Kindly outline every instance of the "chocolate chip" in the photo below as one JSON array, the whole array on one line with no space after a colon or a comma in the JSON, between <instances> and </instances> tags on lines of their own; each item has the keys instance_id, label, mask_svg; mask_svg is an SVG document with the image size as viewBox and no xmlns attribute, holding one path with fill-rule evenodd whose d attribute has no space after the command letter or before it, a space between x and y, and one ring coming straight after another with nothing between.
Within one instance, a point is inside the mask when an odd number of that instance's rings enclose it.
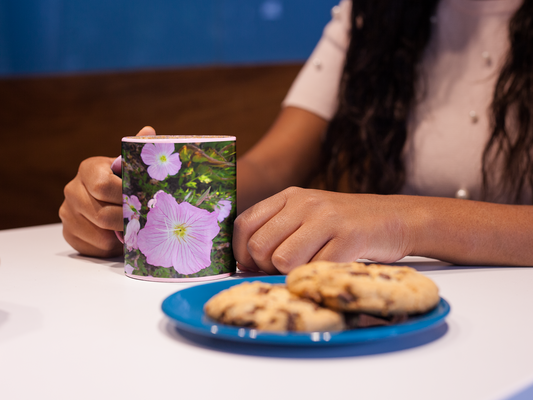
<instances>
[{"instance_id":1,"label":"chocolate chip","mask_svg":"<svg viewBox=\"0 0 533 400\"><path fill-rule=\"evenodd\" d=\"M408 314L404 312L405 313L397 314L393 314L390 318L390 320L391 324L395 324L399 323L404 322L408 319Z\"/></svg>"},{"instance_id":2,"label":"chocolate chip","mask_svg":"<svg viewBox=\"0 0 533 400\"><path fill-rule=\"evenodd\" d=\"M384 279L386 280L390 280L392 278L388 275L383 273L379 273L379 276Z\"/></svg>"},{"instance_id":3,"label":"chocolate chip","mask_svg":"<svg viewBox=\"0 0 533 400\"><path fill-rule=\"evenodd\" d=\"M370 274L366 272L362 272L350 271L350 275L357 276L370 276Z\"/></svg>"},{"instance_id":4,"label":"chocolate chip","mask_svg":"<svg viewBox=\"0 0 533 400\"><path fill-rule=\"evenodd\" d=\"M265 294L270 293L268 292L272 289L270 288L268 288L260 287L258 291L259 294Z\"/></svg>"},{"instance_id":5,"label":"chocolate chip","mask_svg":"<svg viewBox=\"0 0 533 400\"><path fill-rule=\"evenodd\" d=\"M319 304L321 304L323 300L323 299L320 293L316 292L307 292L307 291L302 294L302 297L309 299Z\"/></svg>"},{"instance_id":6,"label":"chocolate chip","mask_svg":"<svg viewBox=\"0 0 533 400\"><path fill-rule=\"evenodd\" d=\"M364 328L362 327L381 326L385 326L390 325L390 322L383 318L380 318L372 315L366 314L362 313L364 314L360 314L358 322L358 327Z\"/></svg>"},{"instance_id":7,"label":"chocolate chip","mask_svg":"<svg viewBox=\"0 0 533 400\"><path fill-rule=\"evenodd\" d=\"M234 307L234 304L232 304L223 309L219 317L219 320L224 320L227 311Z\"/></svg>"},{"instance_id":8,"label":"chocolate chip","mask_svg":"<svg viewBox=\"0 0 533 400\"><path fill-rule=\"evenodd\" d=\"M253 309L247 313L250 314L256 314L254 313L258 310L262 310L265 308L262 306L255 306L254 309Z\"/></svg>"},{"instance_id":9,"label":"chocolate chip","mask_svg":"<svg viewBox=\"0 0 533 400\"><path fill-rule=\"evenodd\" d=\"M379 316L363 313L345 313L344 315L345 323L348 329L352 329L372 327L377 326L387 326L400 323L406 321L408 317L407 313L395 314L387 317Z\"/></svg>"},{"instance_id":10,"label":"chocolate chip","mask_svg":"<svg viewBox=\"0 0 533 400\"><path fill-rule=\"evenodd\" d=\"M337 297L342 303L347 304L356 300L356 297L352 295L353 294L346 292L342 292L344 293L340 293Z\"/></svg>"},{"instance_id":11,"label":"chocolate chip","mask_svg":"<svg viewBox=\"0 0 533 400\"><path fill-rule=\"evenodd\" d=\"M287 323L287 330L290 331L295 331L297 327L297 320L299 317L299 315L294 313L286 313L288 314Z\"/></svg>"}]
</instances>

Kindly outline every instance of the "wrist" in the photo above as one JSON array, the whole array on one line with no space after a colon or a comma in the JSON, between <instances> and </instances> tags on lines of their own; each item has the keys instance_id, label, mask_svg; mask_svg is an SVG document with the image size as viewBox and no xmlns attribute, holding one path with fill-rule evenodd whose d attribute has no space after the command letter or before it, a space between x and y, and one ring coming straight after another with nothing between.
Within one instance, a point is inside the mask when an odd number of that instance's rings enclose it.
<instances>
[{"instance_id":1,"label":"wrist","mask_svg":"<svg viewBox=\"0 0 533 400\"><path fill-rule=\"evenodd\" d=\"M417 256L430 256L431 252L431 245L434 241L430 232L429 227L434 226L434 207L431 203L431 199L425 197L411 196L401 196L404 204L402 208L401 219L405 228L406 246L406 255Z\"/></svg>"}]
</instances>

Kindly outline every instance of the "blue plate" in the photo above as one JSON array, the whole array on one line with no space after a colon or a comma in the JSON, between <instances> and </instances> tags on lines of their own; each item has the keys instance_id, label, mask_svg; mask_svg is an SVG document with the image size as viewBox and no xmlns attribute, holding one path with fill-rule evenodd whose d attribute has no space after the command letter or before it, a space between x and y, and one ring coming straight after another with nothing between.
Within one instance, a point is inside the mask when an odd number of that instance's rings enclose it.
<instances>
[{"instance_id":1,"label":"blue plate","mask_svg":"<svg viewBox=\"0 0 533 400\"><path fill-rule=\"evenodd\" d=\"M449 305L442 297L436 308L425 314L411 317L405 322L396 325L357 329L340 332L280 333L265 332L254 329L242 328L217 323L205 315L203 308L204 304L214 295L223 290L246 281L260 281L274 284L285 283L285 276L268 276L253 278L233 279L200 285L178 291L165 299L162 304L162 310L175 324L179 328L192 333L208 337L241 342L296 346L294 345L308 346L349 344L393 338L419 332L436 326L442 323L451 310Z\"/></svg>"}]
</instances>

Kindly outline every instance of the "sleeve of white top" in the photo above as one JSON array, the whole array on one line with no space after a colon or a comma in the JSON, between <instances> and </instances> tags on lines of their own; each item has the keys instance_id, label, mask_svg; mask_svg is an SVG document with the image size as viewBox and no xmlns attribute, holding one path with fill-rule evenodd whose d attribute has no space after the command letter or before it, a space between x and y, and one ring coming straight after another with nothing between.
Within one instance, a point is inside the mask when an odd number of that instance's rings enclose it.
<instances>
[{"instance_id":1,"label":"sleeve of white top","mask_svg":"<svg viewBox=\"0 0 533 400\"><path fill-rule=\"evenodd\" d=\"M332 13L333 18L325 27L321 38L310 57L296 78L282 104L283 107L294 106L311 112L327 120L331 119L335 113L338 105L338 91L347 49L349 44L351 4L351 0L342 0Z\"/></svg>"}]
</instances>

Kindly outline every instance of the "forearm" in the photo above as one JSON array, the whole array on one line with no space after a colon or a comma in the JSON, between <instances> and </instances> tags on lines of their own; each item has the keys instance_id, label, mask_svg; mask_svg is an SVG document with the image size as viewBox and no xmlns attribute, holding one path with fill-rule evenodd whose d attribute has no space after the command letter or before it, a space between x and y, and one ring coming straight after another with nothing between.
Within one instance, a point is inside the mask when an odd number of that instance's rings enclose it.
<instances>
[{"instance_id":1,"label":"forearm","mask_svg":"<svg viewBox=\"0 0 533 400\"><path fill-rule=\"evenodd\" d=\"M321 118L307 111L291 107L287 107L281 111L279 116L269 131L254 147L237 161L237 205L239 214L256 203L269 197L290 186L304 186L317 169L322 135L328 123Z\"/></svg>"},{"instance_id":2,"label":"forearm","mask_svg":"<svg viewBox=\"0 0 533 400\"><path fill-rule=\"evenodd\" d=\"M409 216L407 221L412 247L410 254L434 258L458 264L473 265L512 265L533 266L533 206L507 205L473 201L442 198L398 196L404 204L403 208Z\"/></svg>"},{"instance_id":3,"label":"forearm","mask_svg":"<svg viewBox=\"0 0 533 400\"><path fill-rule=\"evenodd\" d=\"M237 201L238 215L253 205L273 195L283 188L279 188L277 183L271 181L270 174L251 160L244 159L237 161Z\"/></svg>"}]
</instances>

